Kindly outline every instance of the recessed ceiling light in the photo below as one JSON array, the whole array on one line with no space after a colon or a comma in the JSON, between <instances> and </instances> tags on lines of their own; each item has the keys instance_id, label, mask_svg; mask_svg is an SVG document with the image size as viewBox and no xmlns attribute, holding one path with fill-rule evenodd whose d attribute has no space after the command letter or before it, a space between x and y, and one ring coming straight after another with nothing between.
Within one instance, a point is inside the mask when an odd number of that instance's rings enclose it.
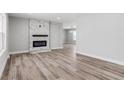
<instances>
[{"instance_id":1,"label":"recessed ceiling light","mask_svg":"<svg viewBox=\"0 0 124 93\"><path fill-rule=\"evenodd\" d=\"M57 20L60 20L61 18L62 17L57 17Z\"/></svg>"}]
</instances>

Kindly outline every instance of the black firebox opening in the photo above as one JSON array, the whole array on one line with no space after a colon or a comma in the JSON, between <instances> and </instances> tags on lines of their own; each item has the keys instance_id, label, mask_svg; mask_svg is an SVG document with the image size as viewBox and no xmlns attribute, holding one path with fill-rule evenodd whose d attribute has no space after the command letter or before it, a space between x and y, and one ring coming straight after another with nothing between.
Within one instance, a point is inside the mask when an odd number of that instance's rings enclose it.
<instances>
[{"instance_id":1,"label":"black firebox opening","mask_svg":"<svg viewBox=\"0 0 124 93\"><path fill-rule=\"evenodd\" d=\"M43 47L47 46L47 41L33 41L33 47Z\"/></svg>"}]
</instances>

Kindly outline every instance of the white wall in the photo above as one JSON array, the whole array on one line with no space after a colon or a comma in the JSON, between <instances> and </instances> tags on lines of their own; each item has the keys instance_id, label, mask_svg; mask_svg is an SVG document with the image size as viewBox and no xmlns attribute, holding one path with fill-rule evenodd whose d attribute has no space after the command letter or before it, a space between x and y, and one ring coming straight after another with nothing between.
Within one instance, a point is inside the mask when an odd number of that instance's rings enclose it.
<instances>
[{"instance_id":1,"label":"white wall","mask_svg":"<svg viewBox=\"0 0 124 93\"><path fill-rule=\"evenodd\" d=\"M63 48L63 44L64 40L63 35L64 37L64 32L62 28L62 24L58 23L52 23L54 22L50 23L50 45L51 49L54 49Z\"/></svg>"},{"instance_id":2,"label":"white wall","mask_svg":"<svg viewBox=\"0 0 124 93\"><path fill-rule=\"evenodd\" d=\"M82 54L86 54L91 56L96 57L103 59L104 59L120 64L124 64L124 14L88 14L87 16L80 18L77 22L78 25L77 30L77 52Z\"/></svg>"},{"instance_id":3,"label":"white wall","mask_svg":"<svg viewBox=\"0 0 124 93\"><path fill-rule=\"evenodd\" d=\"M13 17L9 17L9 29L10 27L9 36L10 34L9 42L9 46L10 44L9 49L10 53L22 52L26 52L29 51L29 28L28 21L29 23L28 19L19 18Z\"/></svg>"},{"instance_id":4,"label":"white wall","mask_svg":"<svg viewBox=\"0 0 124 93\"><path fill-rule=\"evenodd\" d=\"M8 15L7 14L3 14L4 19L2 20L4 20L3 23L3 29L5 33L4 37L5 36L4 44L5 43L4 46L5 49L0 53L0 78L1 78L3 71L7 61L8 56L9 58L8 45ZM7 42L5 42L5 41L6 41Z\"/></svg>"}]
</instances>

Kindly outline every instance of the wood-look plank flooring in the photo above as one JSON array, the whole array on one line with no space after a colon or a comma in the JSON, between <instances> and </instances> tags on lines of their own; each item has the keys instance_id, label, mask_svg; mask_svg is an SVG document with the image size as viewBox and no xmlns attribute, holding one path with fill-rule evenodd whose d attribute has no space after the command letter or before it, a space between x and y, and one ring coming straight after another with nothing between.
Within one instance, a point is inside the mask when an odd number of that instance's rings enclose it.
<instances>
[{"instance_id":1,"label":"wood-look plank flooring","mask_svg":"<svg viewBox=\"0 0 124 93\"><path fill-rule=\"evenodd\" d=\"M54 51L44 53L32 54L27 53L25 54L21 54L11 55L11 56L10 60L9 60L2 77L3 80L123 80L124 78L124 66L119 65L108 62L107 62L93 58L77 54L77 56L74 52L74 47L70 47L66 46L64 49L56 50L52 50Z\"/></svg>"}]
</instances>

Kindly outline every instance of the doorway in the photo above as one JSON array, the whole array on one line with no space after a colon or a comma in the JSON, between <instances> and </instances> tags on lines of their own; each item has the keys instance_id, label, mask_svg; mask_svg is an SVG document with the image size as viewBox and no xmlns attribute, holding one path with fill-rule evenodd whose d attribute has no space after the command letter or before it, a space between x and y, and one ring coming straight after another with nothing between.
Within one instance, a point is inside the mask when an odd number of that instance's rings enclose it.
<instances>
[{"instance_id":1,"label":"doorway","mask_svg":"<svg viewBox=\"0 0 124 93\"><path fill-rule=\"evenodd\" d=\"M65 36L64 34L65 37L64 42L64 48L69 49L74 52L75 52L76 48L76 32L77 34L76 29L64 29Z\"/></svg>"}]
</instances>

